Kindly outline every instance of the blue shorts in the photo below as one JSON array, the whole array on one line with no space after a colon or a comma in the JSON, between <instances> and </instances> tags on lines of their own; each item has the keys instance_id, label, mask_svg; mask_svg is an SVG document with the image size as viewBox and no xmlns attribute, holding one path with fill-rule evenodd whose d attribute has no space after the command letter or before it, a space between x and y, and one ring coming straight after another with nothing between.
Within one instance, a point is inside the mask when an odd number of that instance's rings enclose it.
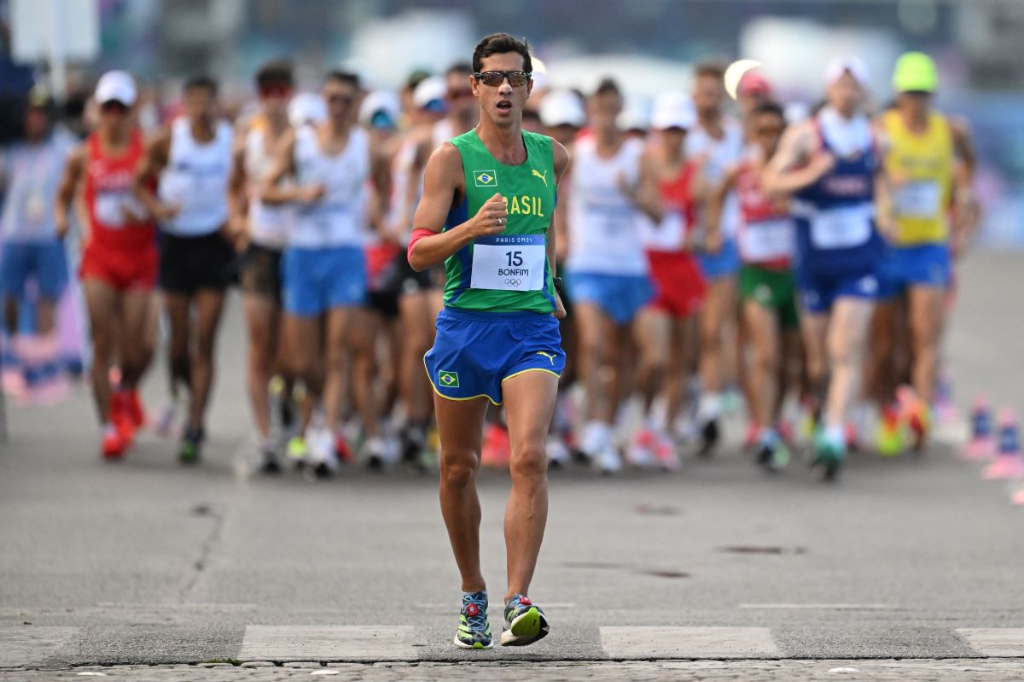
<instances>
[{"instance_id":1,"label":"blue shorts","mask_svg":"<svg viewBox=\"0 0 1024 682\"><path fill-rule=\"evenodd\" d=\"M596 304L609 315L616 324L621 326L631 323L638 313L654 298L655 290L650 278L645 275L616 275L573 271L568 273L566 283L569 294L575 305L586 303Z\"/></svg>"},{"instance_id":2,"label":"blue shorts","mask_svg":"<svg viewBox=\"0 0 1024 682\"><path fill-rule=\"evenodd\" d=\"M48 241L39 243L26 243L8 242L4 244L0 261L0 288L5 296L18 297L24 296L26 282L31 278L35 279L40 296L54 301L60 298L68 284L68 267L65 247L63 241Z\"/></svg>"},{"instance_id":3,"label":"blue shorts","mask_svg":"<svg viewBox=\"0 0 1024 682\"><path fill-rule=\"evenodd\" d=\"M289 313L305 317L317 316L332 308L364 305L368 285L364 250L357 247L331 247L322 249L290 248L285 249L281 262L282 295L284 308Z\"/></svg>"},{"instance_id":4,"label":"blue shorts","mask_svg":"<svg viewBox=\"0 0 1024 682\"><path fill-rule=\"evenodd\" d=\"M706 280L711 280L736 276L740 270L741 262L736 244L732 238L723 241L722 245L718 253L712 254L699 251L697 255L701 271Z\"/></svg>"},{"instance_id":5,"label":"blue shorts","mask_svg":"<svg viewBox=\"0 0 1024 682\"><path fill-rule=\"evenodd\" d=\"M883 267L885 277L893 293L901 292L908 287L916 286L947 287L951 281L952 271L951 258L948 246L944 244L924 244L913 246L890 246L887 251Z\"/></svg>"},{"instance_id":6,"label":"blue shorts","mask_svg":"<svg viewBox=\"0 0 1024 682\"><path fill-rule=\"evenodd\" d=\"M811 274L797 270L796 278L801 301L807 312L814 314L829 312L838 298L855 298L874 301L888 297L888 289L883 278L874 272L846 275Z\"/></svg>"},{"instance_id":7,"label":"blue shorts","mask_svg":"<svg viewBox=\"0 0 1024 682\"><path fill-rule=\"evenodd\" d=\"M437 317L435 343L423 358L428 377L438 395L449 399L458 400L486 397L497 406L503 402L502 382L526 371L541 371L560 376L565 366L565 354L562 348L558 320L551 315L531 312L497 313L467 311L446 307Z\"/></svg>"}]
</instances>

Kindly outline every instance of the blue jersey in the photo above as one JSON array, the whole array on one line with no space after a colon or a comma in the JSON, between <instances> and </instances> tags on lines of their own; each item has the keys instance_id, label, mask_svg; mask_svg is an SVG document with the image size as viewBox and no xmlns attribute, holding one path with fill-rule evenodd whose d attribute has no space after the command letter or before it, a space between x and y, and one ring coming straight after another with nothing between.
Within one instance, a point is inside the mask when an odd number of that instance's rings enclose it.
<instances>
[{"instance_id":1,"label":"blue jersey","mask_svg":"<svg viewBox=\"0 0 1024 682\"><path fill-rule=\"evenodd\" d=\"M845 157L835 153L819 120L815 118L814 125L823 151L832 152L837 159L834 168L813 184L795 194L794 210L797 216L796 268L809 273L826 272L832 275L853 274L872 271L883 252L883 242L875 226L874 187L876 173L880 166L880 156L872 140L863 149Z\"/></svg>"}]
</instances>

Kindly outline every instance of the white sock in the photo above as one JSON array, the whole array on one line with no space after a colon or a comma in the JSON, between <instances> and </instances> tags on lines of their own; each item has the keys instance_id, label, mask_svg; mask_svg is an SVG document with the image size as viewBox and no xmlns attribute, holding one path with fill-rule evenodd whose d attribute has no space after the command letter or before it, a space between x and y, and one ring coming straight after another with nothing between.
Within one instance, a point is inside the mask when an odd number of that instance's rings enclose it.
<instances>
[{"instance_id":1,"label":"white sock","mask_svg":"<svg viewBox=\"0 0 1024 682\"><path fill-rule=\"evenodd\" d=\"M718 418L721 410L721 394L714 392L706 392L701 395L698 406L698 422L703 423L709 422Z\"/></svg>"}]
</instances>

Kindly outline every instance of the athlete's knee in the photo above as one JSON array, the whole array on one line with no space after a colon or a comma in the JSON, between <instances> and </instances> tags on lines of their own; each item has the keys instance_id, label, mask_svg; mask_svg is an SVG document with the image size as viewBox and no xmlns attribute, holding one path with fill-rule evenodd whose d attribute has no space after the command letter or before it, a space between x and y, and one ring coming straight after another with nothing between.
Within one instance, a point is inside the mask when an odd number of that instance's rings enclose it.
<instances>
[{"instance_id":1,"label":"athlete's knee","mask_svg":"<svg viewBox=\"0 0 1024 682\"><path fill-rule=\"evenodd\" d=\"M454 451L442 452L441 463L441 475L447 487L462 488L474 482L480 463L478 454L470 450Z\"/></svg>"},{"instance_id":2,"label":"athlete's knee","mask_svg":"<svg viewBox=\"0 0 1024 682\"><path fill-rule=\"evenodd\" d=\"M513 481L534 482L542 480L547 476L547 457L543 442L539 440L531 440L514 446L510 463L510 472Z\"/></svg>"}]
</instances>

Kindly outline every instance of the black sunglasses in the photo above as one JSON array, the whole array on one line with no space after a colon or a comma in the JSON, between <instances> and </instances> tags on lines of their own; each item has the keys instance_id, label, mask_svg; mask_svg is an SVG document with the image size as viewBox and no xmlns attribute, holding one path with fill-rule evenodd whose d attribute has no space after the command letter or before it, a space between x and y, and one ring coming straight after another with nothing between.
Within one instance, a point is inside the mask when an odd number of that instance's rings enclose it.
<instances>
[{"instance_id":1,"label":"black sunglasses","mask_svg":"<svg viewBox=\"0 0 1024 682\"><path fill-rule=\"evenodd\" d=\"M525 86L532 78L532 74L524 71L516 70L514 71L494 71L478 72L473 74L474 78L479 82L485 85L492 87L500 86L507 76L510 86L515 87Z\"/></svg>"},{"instance_id":2,"label":"black sunglasses","mask_svg":"<svg viewBox=\"0 0 1024 682\"><path fill-rule=\"evenodd\" d=\"M129 107L125 104L116 100L109 100L100 104L100 110L103 112L112 112L123 113L127 112Z\"/></svg>"}]
</instances>

